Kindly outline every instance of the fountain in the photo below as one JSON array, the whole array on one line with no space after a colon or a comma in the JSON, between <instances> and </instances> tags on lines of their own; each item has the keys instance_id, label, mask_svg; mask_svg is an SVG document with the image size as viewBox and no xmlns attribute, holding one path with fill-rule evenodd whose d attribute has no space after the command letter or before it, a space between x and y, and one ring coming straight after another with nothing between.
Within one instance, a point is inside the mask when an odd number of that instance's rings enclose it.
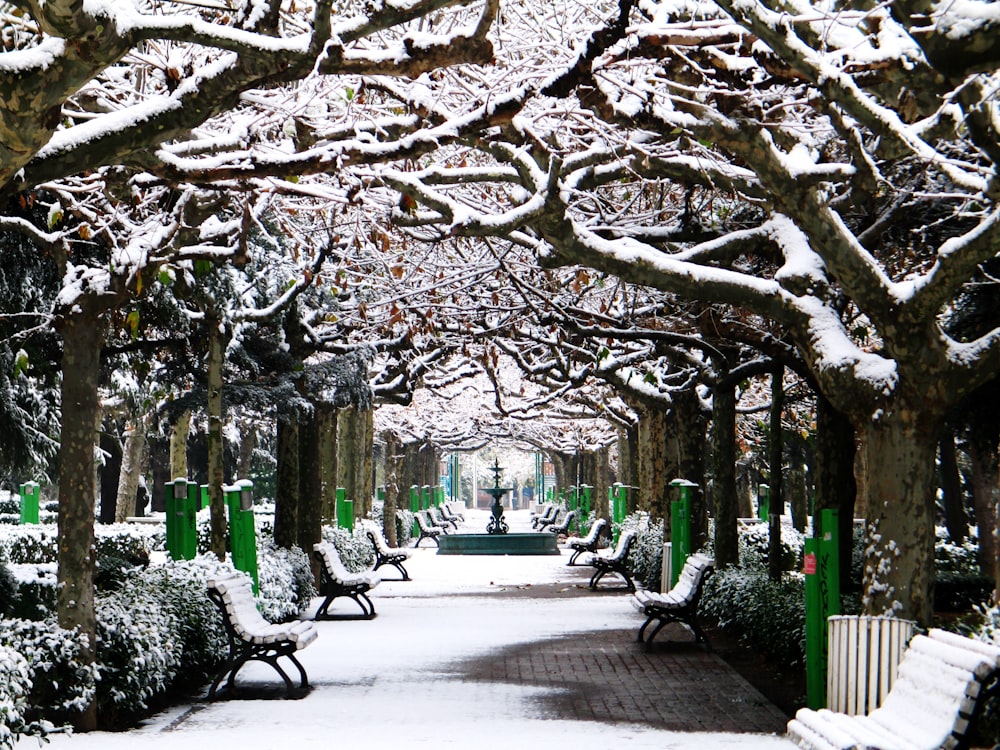
<instances>
[{"instance_id":1,"label":"fountain","mask_svg":"<svg viewBox=\"0 0 1000 750\"><path fill-rule=\"evenodd\" d=\"M512 489L500 487L500 480L503 470L495 458L494 466L488 468L494 475L494 487L482 489L494 499L491 506L491 517L486 529L486 534L450 534L439 536L438 555L559 555L556 535L546 532L518 533L510 533L504 514L502 499Z\"/></svg>"}]
</instances>

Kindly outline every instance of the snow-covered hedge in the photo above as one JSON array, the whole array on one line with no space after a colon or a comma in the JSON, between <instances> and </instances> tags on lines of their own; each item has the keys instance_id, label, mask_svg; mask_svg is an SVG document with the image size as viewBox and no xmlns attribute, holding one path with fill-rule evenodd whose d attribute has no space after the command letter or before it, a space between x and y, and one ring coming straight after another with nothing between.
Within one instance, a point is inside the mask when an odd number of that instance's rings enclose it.
<instances>
[{"instance_id":1,"label":"snow-covered hedge","mask_svg":"<svg viewBox=\"0 0 1000 750\"><path fill-rule=\"evenodd\" d=\"M34 602L38 620L4 619L0 624L0 748L10 747L17 734L43 734L67 723L72 713L96 697L101 726L115 729L129 724L157 705L171 690L205 684L228 651L220 614L205 592L207 578L234 569L207 554L193 560L131 567L126 575L116 576L114 586L99 591L96 606L98 624L97 667L84 667L79 660L81 641L75 634L58 628L54 620L55 564L14 566L22 592L35 586L52 593L49 603ZM296 616L315 594L308 559L302 551L277 549L266 535L259 540L260 607L264 616L275 623ZM108 548L123 554L132 554L134 537L129 536ZM8 660L14 667L2 671ZM6 661L4 648L13 655ZM35 577L37 585L25 580Z\"/></svg>"},{"instance_id":2,"label":"snow-covered hedge","mask_svg":"<svg viewBox=\"0 0 1000 750\"><path fill-rule=\"evenodd\" d=\"M619 524L615 526L615 531L635 530L637 534L629 552L629 568L634 578L650 589L658 591L660 587L662 564L662 553L664 538L662 519L652 519L647 512L638 511L629 515Z\"/></svg>"},{"instance_id":3,"label":"snow-covered hedge","mask_svg":"<svg viewBox=\"0 0 1000 750\"><path fill-rule=\"evenodd\" d=\"M0 747L10 747L16 736L22 734L43 736L56 727L64 725L71 714L89 703L95 694L97 667L84 665L80 660L80 654L85 645L84 637L59 628L53 620L35 622L24 620L3 620L0 624L0 653L14 655L0 659L3 665L0 676L0 700L7 709L2 715L3 725L0 729ZM9 669L10 665L22 661L24 668ZM9 703L13 696L20 696L15 703Z\"/></svg>"},{"instance_id":4,"label":"snow-covered hedge","mask_svg":"<svg viewBox=\"0 0 1000 750\"><path fill-rule=\"evenodd\" d=\"M0 526L0 558L14 564L36 564L57 562L57 527L53 524L28 524L15 526ZM152 551L163 548L163 531L155 526L132 524L100 524L95 527L95 542L98 556L111 556L132 561L147 560Z\"/></svg>"}]
</instances>

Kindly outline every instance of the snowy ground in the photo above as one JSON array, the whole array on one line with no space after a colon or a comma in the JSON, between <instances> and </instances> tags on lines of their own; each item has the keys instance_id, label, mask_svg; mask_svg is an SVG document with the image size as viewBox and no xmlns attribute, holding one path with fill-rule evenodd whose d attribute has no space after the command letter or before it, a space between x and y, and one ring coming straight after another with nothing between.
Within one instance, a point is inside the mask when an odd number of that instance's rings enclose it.
<instances>
[{"instance_id":1,"label":"snowy ground","mask_svg":"<svg viewBox=\"0 0 1000 750\"><path fill-rule=\"evenodd\" d=\"M550 598L544 601L520 596L486 596L500 588L522 590L529 585L581 583L581 570L565 567L565 557L438 556L433 548L416 550L408 565L413 582L383 581L373 593L379 617L371 621L320 622L320 638L299 654L314 688L301 700L232 700L181 706L149 719L141 728L127 732L51 737L54 750L148 750L272 750L291 746L297 748L452 748L532 750L557 746L597 748L617 746L663 750L748 749L793 748L792 742L775 736L677 733L627 725L566 720L541 714L537 708L538 688L506 684L459 681L449 669L449 663L490 653L503 646L585 631L620 628L630 619L642 622L623 596ZM269 667L253 664L241 671L239 682L275 683L276 675ZM513 531L524 529L527 513L507 513ZM474 514L469 531L485 528L485 514ZM333 612L348 612L354 604L335 605ZM34 747L38 741L26 738L18 747Z\"/></svg>"}]
</instances>

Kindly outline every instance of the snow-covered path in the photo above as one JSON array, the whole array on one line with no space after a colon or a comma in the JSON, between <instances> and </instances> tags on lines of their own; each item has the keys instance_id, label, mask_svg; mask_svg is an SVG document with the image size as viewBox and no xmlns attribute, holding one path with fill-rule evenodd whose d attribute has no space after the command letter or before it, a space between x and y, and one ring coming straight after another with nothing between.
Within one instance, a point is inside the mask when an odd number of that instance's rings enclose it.
<instances>
[{"instance_id":1,"label":"snow-covered path","mask_svg":"<svg viewBox=\"0 0 1000 750\"><path fill-rule=\"evenodd\" d=\"M572 633L620 629L642 621L624 596L572 596L537 599L527 595L531 586L568 587L586 584L586 570L564 566L568 555L544 557L440 556L432 549L418 549L408 565L413 582L383 581L372 593L379 616L371 621L319 622L320 638L299 654L314 688L301 700L230 700L181 706L151 718L140 728L127 732L52 737L53 750L206 750L274 750L278 748L469 748L477 750L565 747L608 747L626 743L629 748L700 750L707 748L792 749L791 741L766 735L696 734L661 731L642 726L568 720L548 715L539 708L539 695L550 689L505 683L463 680L451 665L508 646ZM257 682L278 684L271 668L253 663L241 671L238 684ZM349 611L353 603L336 605L334 611ZM37 746L29 737L19 747Z\"/></svg>"}]
</instances>

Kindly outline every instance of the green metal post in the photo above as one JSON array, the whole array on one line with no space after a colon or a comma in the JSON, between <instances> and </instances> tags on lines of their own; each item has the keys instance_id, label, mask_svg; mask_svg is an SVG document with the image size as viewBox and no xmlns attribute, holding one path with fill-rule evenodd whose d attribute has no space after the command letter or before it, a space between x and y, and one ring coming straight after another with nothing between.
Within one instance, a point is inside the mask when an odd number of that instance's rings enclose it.
<instances>
[{"instance_id":1,"label":"green metal post","mask_svg":"<svg viewBox=\"0 0 1000 750\"><path fill-rule=\"evenodd\" d=\"M183 506L187 496L187 480L183 478L177 478L165 487L166 533L166 545L168 553L173 561L182 559L180 539L181 533L180 529L184 511Z\"/></svg>"},{"instance_id":2,"label":"green metal post","mask_svg":"<svg viewBox=\"0 0 1000 750\"><path fill-rule=\"evenodd\" d=\"M691 491L699 485L684 479L675 479L669 484L678 489L679 499L671 503L671 564L671 588L677 583L681 571L688 557L691 553Z\"/></svg>"},{"instance_id":3,"label":"green metal post","mask_svg":"<svg viewBox=\"0 0 1000 750\"><path fill-rule=\"evenodd\" d=\"M336 491L336 509L337 523L338 527L349 530L353 530L354 524L353 501L346 498L346 488L338 487Z\"/></svg>"},{"instance_id":4,"label":"green metal post","mask_svg":"<svg viewBox=\"0 0 1000 750\"><path fill-rule=\"evenodd\" d=\"M580 490L580 514L584 519L589 516L591 509L591 503L593 487L586 485L581 485Z\"/></svg>"},{"instance_id":5,"label":"green metal post","mask_svg":"<svg viewBox=\"0 0 1000 750\"><path fill-rule=\"evenodd\" d=\"M421 510L420 505L420 494L419 487L413 484L410 488L410 503L409 508L412 514ZM418 538L420 533L418 522L414 519L412 526L411 533L414 538Z\"/></svg>"},{"instance_id":6,"label":"green metal post","mask_svg":"<svg viewBox=\"0 0 1000 750\"><path fill-rule=\"evenodd\" d=\"M40 485L33 481L27 481L20 486L20 524L39 524L39 509Z\"/></svg>"},{"instance_id":7,"label":"green metal post","mask_svg":"<svg viewBox=\"0 0 1000 750\"><path fill-rule=\"evenodd\" d=\"M198 541L197 526L197 512L201 506L202 488L196 483L192 482L187 485L188 495L186 501L182 503L183 509L181 528L181 554L186 561L196 558Z\"/></svg>"},{"instance_id":8,"label":"green metal post","mask_svg":"<svg viewBox=\"0 0 1000 750\"><path fill-rule=\"evenodd\" d=\"M421 489L421 509L425 510L431 508L431 494L429 485L424 485Z\"/></svg>"},{"instance_id":9,"label":"green metal post","mask_svg":"<svg viewBox=\"0 0 1000 750\"><path fill-rule=\"evenodd\" d=\"M259 593L259 579L257 559L257 547L253 508L253 483L249 480L240 480L236 485L225 488L226 501L229 511L229 526L230 548L234 567L249 574L253 581L253 589L255 594Z\"/></svg>"},{"instance_id":10,"label":"green metal post","mask_svg":"<svg viewBox=\"0 0 1000 750\"><path fill-rule=\"evenodd\" d=\"M824 509L814 521L814 537L806 540L804 569L806 574L806 647L807 701L810 708L820 708L826 705L826 691L828 632L828 617L840 614L839 546L838 509Z\"/></svg>"},{"instance_id":11,"label":"green metal post","mask_svg":"<svg viewBox=\"0 0 1000 750\"><path fill-rule=\"evenodd\" d=\"M825 707L826 671L825 625L823 615L818 559L819 540L815 538L806 538L803 543L804 560L805 616L807 705L814 710Z\"/></svg>"},{"instance_id":12,"label":"green metal post","mask_svg":"<svg viewBox=\"0 0 1000 750\"><path fill-rule=\"evenodd\" d=\"M758 487L758 506L757 510L759 520L768 521L770 512L770 489L768 484L760 484Z\"/></svg>"}]
</instances>

